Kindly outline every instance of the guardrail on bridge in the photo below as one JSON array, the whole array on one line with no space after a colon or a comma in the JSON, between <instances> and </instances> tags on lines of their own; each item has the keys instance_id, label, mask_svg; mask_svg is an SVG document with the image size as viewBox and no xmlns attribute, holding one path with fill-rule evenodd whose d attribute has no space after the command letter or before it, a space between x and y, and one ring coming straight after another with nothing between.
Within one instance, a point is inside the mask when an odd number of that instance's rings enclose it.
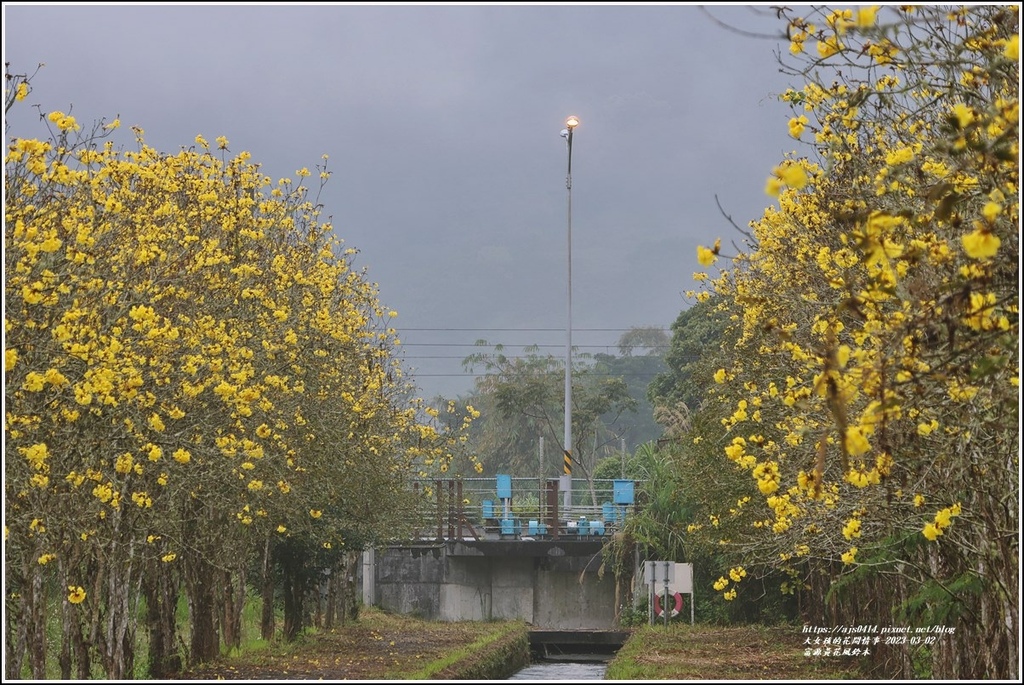
<instances>
[{"instance_id":1,"label":"guardrail on bridge","mask_svg":"<svg viewBox=\"0 0 1024 685\"><path fill-rule=\"evenodd\" d=\"M413 526L413 538L421 540L554 539L592 539L610 535L620 528L634 508L634 481L622 479L572 479L571 502L567 508L559 489L559 480L499 475L495 478L474 478L419 480L412 485L421 495Z\"/></svg>"}]
</instances>

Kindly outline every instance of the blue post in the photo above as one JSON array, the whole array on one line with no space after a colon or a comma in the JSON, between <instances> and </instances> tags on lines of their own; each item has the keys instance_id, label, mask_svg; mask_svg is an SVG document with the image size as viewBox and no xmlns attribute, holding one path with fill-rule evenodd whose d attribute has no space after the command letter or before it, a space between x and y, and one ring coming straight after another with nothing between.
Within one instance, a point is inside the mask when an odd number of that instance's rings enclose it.
<instances>
[{"instance_id":1,"label":"blue post","mask_svg":"<svg viewBox=\"0 0 1024 685\"><path fill-rule=\"evenodd\" d=\"M634 482L631 480L613 480L613 500L615 504L622 505L629 505L634 503Z\"/></svg>"},{"instance_id":2,"label":"blue post","mask_svg":"<svg viewBox=\"0 0 1024 685\"><path fill-rule=\"evenodd\" d=\"M511 499L512 495L511 476L506 474L500 474L496 476L497 497L500 499Z\"/></svg>"}]
</instances>

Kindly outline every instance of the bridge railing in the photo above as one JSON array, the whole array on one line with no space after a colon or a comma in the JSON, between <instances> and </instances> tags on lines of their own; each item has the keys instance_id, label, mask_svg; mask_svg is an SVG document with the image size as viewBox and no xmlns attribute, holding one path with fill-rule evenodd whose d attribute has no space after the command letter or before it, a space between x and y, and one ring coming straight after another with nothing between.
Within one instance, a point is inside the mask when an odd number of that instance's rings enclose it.
<instances>
[{"instance_id":1,"label":"bridge railing","mask_svg":"<svg viewBox=\"0 0 1024 685\"><path fill-rule=\"evenodd\" d=\"M605 479L596 480L572 479L570 501L566 507L566 493L559 488L559 480L500 475L495 478L472 478L420 480L413 482L413 488L420 493L418 510L411 512L413 539L592 539L610 535L621 527L634 508L634 481Z\"/></svg>"}]
</instances>

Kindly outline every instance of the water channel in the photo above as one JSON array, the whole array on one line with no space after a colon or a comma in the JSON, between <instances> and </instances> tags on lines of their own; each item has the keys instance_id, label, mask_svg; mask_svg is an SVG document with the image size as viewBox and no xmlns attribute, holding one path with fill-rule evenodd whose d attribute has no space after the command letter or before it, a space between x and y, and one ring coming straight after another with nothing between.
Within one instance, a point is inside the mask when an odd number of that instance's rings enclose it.
<instances>
[{"instance_id":1,"label":"water channel","mask_svg":"<svg viewBox=\"0 0 1024 685\"><path fill-rule=\"evenodd\" d=\"M574 682L584 680L603 680L608 666L607 660L601 659L587 658L591 655L580 655L581 659L587 660L578 662L561 659L557 660L543 660L532 664L520 670L508 679L513 680L526 680L530 681L543 680L558 680Z\"/></svg>"}]
</instances>

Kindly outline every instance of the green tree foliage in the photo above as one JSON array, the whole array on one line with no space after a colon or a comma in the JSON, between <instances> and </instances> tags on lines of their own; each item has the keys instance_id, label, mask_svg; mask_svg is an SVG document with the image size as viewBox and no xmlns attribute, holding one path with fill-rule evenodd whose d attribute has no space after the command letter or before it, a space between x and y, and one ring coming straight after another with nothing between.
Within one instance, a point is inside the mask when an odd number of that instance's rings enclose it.
<instances>
[{"instance_id":1,"label":"green tree foliage","mask_svg":"<svg viewBox=\"0 0 1024 685\"><path fill-rule=\"evenodd\" d=\"M538 437L545 437L546 447L558 451L550 462L553 474L561 473L564 420L564 361L527 349L524 356L508 356L500 345L492 351L469 356L464 363L470 371L481 370L472 400L481 413L475 445L484 467L503 470L514 475L535 476L538 469ZM574 477L582 476L592 481L595 466L602 456L618 450L616 424L623 413L636 411L636 405L623 378L593 374L591 365L574 364L572 417Z\"/></svg>"},{"instance_id":2,"label":"green tree foliage","mask_svg":"<svg viewBox=\"0 0 1024 685\"><path fill-rule=\"evenodd\" d=\"M698 302L681 313L671 327L672 335L669 348L665 358L666 370L653 379L647 390L649 400L656 409L681 411L678 405L684 405L691 413L699 410L706 396L702 385L697 377L697 367L702 361L707 363L705 353L720 346L727 321L719 310L715 298Z\"/></svg>"},{"instance_id":3,"label":"green tree foliage","mask_svg":"<svg viewBox=\"0 0 1024 685\"><path fill-rule=\"evenodd\" d=\"M620 378L626 383L626 390L635 407L636 411L610 413L603 416L602 420L618 439L620 448L624 439L627 450L631 451L640 445L661 436L661 428L655 419L654 410L647 397L647 389L652 379L666 370L664 354L668 344L659 342L657 346L652 346L647 354L641 355L625 354L618 356L595 353L590 373L601 378Z\"/></svg>"},{"instance_id":4,"label":"green tree foliage","mask_svg":"<svg viewBox=\"0 0 1024 685\"><path fill-rule=\"evenodd\" d=\"M664 356L664 348L669 344L669 337L661 327L641 326L632 328L622 334L617 345L621 356L626 357L638 356L642 352L645 356L660 357Z\"/></svg>"}]
</instances>

